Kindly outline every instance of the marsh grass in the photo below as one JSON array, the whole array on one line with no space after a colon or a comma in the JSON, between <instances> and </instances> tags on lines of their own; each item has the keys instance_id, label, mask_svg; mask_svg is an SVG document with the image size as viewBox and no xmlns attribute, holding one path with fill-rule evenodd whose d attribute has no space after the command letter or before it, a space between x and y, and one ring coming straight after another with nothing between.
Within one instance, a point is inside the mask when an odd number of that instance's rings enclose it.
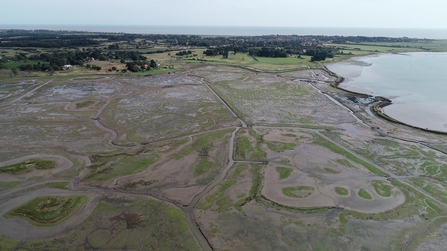
<instances>
[{"instance_id":1,"label":"marsh grass","mask_svg":"<svg viewBox=\"0 0 447 251\"><path fill-rule=\"evenodd\" d=\"M66 220L81 210L82 206L87 202L88 198L87 196L72 196L68 197L54 196L44 196L35 198L16 208L11 210L5 214L6 219L16 217L24 219L34 226L54 226Z\"/></svg>"},{"instance_id":2,"label":"marsh grass","mask_svg":"<svg viewBox=\"0 0 447 251\"><path fill-rule=\"evenodd\" d=\"M361 188L358 193L358 195L362 198L369 200L373 199L372 198L372 197L365 189Z\"/></svg>"},{"instance_id":3,"label":"marsh grass","mask_svg":"<svg viewBox=\"0 0 447 251\"><path fill-rule=\"evenodd\" d=\"M293 169L292 168L284 167L276 167L277 172L280 174L280 180L286 179L290 176L293 171Z\"/></svg>"},{"instance_id":4,"label":"marsh grass","mask_svg":"<svg viewBox=\"0 0 447 251\"><path fill-rule=\"evenodd\" d=\"M15 175L17 175L33 171L34 170L45 170L54 168L57 164L56 162L51 160L37 159L31 159L17 164L6 166L0 167L0 173L10 174Z\"/></svg>"}]
</instances>

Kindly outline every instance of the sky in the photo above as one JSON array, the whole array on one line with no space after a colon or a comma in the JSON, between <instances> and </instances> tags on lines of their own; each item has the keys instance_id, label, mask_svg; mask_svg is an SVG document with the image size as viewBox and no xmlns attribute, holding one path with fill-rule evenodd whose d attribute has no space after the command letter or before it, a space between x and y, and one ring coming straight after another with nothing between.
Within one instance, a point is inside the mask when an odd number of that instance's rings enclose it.
<instances>
[{"instance_id":1,"label":"sky","mask_svg":"<svg viewBox=\"0 0 447 251\"><path fill-rule=\"evenodd\" d=\"M8 28L7 25L177 25L200 26L265 26L298 27L330 27L385 28L447 29L447 0L292 0L155 0L102 0L98 1L86 0L1 0L0 11L0 28Z\"/></svg>"}]
</instances>

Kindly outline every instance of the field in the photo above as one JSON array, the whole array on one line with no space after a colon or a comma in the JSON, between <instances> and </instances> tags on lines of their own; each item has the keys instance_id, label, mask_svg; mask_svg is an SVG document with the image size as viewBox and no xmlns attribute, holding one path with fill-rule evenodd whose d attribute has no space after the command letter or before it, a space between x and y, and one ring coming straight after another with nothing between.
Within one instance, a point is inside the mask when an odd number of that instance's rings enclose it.
<instances>
[{"instance_id":1,"label":"field","mask_svg":"<svg viewBox=\"0 0 447 251\"><path fill-rule=\"evenodd\" d=\"M5 75L0 82L0 138L2 145L0 152L0 250L442 250L445 246L447 207L447 162L446 157L447 137L389 122L369 112L369 107L377 102L376 98L360 96L337 89L331 85L338 78L322 68L322 64L356 55L405 51L413 48L404 47L344 44L343 53L319 63L310 62L310 57L254 58L245 53L230 53L228 59L203 55L204 48L194 48L191 56L176 57L177 47L162 53L150 53L167 46L150 42L140 48L147 57L174 67L136 73L108 72L111 67L122 69L125 65L115 60L97 62L102 68L99 72L82 68L53 73ZM129 51L143 40L121 45Z\"/></svg>"}]
</instances>

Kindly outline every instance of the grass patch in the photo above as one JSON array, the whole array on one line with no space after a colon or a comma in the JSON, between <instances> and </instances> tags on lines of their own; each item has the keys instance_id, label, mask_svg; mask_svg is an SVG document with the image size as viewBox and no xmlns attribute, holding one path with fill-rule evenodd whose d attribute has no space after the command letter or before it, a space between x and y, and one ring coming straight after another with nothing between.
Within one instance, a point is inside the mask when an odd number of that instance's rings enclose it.
<instances>
[{"instance_id":1,"label":"grass patch","mask_svg":"<svg viewBox=\"0 0 447 251\"><path fill-rule=\"evenodd\" d=\"M324 168L324 171L328 173L337 174L341 172L334 169L328 168Z\"/></svg>"},{"instance_id":2,"label":"grass patch","mask_svg":"<svg viewBox=\"0 0 447 251\"><path fill-rule=\"evenodd\" d=\"M20 182L18 181L3 181L1 182L0 183L0 192L3 191L5 191L13 188L19 185Z\"/></svg>"},{"instance_id":3,"label":"grass patch","mask_svg":"<svg viewBox=\"0 0 447 251\"><path fill-rule=\"evenodd\" d=\"M343 212L339 214L339 217L340 223L344 224L348 223L348 221L344 212Z\"/></svg>"},{"instance_id":4,"label":"grass patch","mask_svg":"<svg viewBox=\"0 0 447 251\"><path fill-rule=\"evenodd\" d=\"M358 195L362 198L369 200L373 199L372 198L372 197L367 191L362 188L362 189L359 190Z\"/></svg>"},{"instance_id":5,"label":"grass patch","mask_svg":"<svg viewBox=\"0 0 447 251\"><path fill-rule=\"evenodd\" d=\"M227 196L224 197L216 201L217 209L218 212L224 212L230 210L233 205L233 200Z\"/></svg>"},{"instance_id":6,"label":"grass patch","mask_svg":"<svg viewBox=\"0 0 447 251\"><path fill-rule=\"evenodd\" d=\"M273 151L278 152L282 152L286 150L292 150L297 145L293 143L276 142L272 142L268 141L270 142L266 142L268 148Z\"/></svg>"},{"instance_id":7,"label":"grass patch","mask_svg":"<svg viewBox=\"0 0 447 251\"><path fill-rule=\"evenodd\" d=\"M63 189L67 190L68 188L68 184L69 186L70 182L53 182L51 183L47 183L46 186L50 188Z\"/></svg>"},{"instance_id":8,"label":"grass patch","mask_svg":"<svg viewBox=\"0 0 447 251\"><path fill-rule=\"evenodd\" d=\"M44 170L51 169L55 167L56 167L56 162L51 160L37 159L31 159L17 164L6 166L0 167L0 175L1 173L8 174L17 175L25 173L30 172L35 169L38 170Z\"/></svg>"},{"instance_id":9,"label":"grass patch","mask_svg":"<svg viewBox=\"0 0 447 251\"><path fill-rule=\"evenodd\" d=\"M230 129L228 130L223 130L204 134L196 136L196 138L193 144L192 143L192 148L200 154L198 155L207 156L208 156L208 152L210 151L214 144L214 141L221 139L228 133L232 132L233 130L234 129Z\"/></svg>"},{"instance_id":10,"label":"grass patch","mask_svg":"<svg viewBox=\"0 0 447 251\"><path fill-rule=\"evenodd\" d=\"M20 243L21 250L43 250L54 251L75 249L84 245L87 236L90 245L96 247L93 249L110 250L138 250L142 245L147 250L201 250L187 226L184 213L181 210L162 202L144 199L131 199L118 196L112 196L103 199L96 207L87 219L73 227L71 232L66 235L57 238L34 241L29 241Z\"/></svg>"},{"instance_id":11,"label":"grass patch","mask_svg":"<svg viewBox=\"0 0 447 251\"><path fill-rule=\"evenodd\" d=\"M314 188L309 186L300 186L298 187L287 187L282 189L283 194L289 197L300 198L304 198L310 196L314 190Z\"/></svg>"},{"instance_id":12,"label":"grass patch","mask_svg":"<svg viewBox=\"0 0 447 251\"><path fill-rule=\"evenodd\" d=\"M206 210L210 209L216 199L222 197L224 194L226 190L227 190L236 183L236 180L228 180L220 185L218 189L212 194L208 196L197 204L197 208L202 210Z\"/></svg>"},{"instance_id":13,"label":"grass patch","mask_svg":"<svg viewBox=\"0 0 447 251\"><path fill-rule=\"evenodd\" d=\"M72 196L68 197L56 196L43 196L35 198L16 208L11 210L5 214L5 218L11 218L15 217L24 219L34 226L53 226L63 222L77 213L88 200L88 196Z\"/></svg>"},{"instance_id":14,"label":"grass patch","mask_svg":"<svg viewBox=\"0 0 447 251\"><path fill-rule=\"evenodd\" d=\"M345 196L349 195L349 191L345 188L341 187L335 187L335 189L336 193L340 195Z\"/></svg>"},{"instance_id":15,"label":"grass patch","mask_svg":"<svg viewBox=\"0 0 447 251\"><path fill-rule=\"evenodd\" d=\"M445 214L445 211L438 206L436 206L434 202L423 194L413 188L402 183L396 180L391 180L392 186L399 187L404 194L406 198L405 203L392 210L374 214L368 213L363 213L355 211L349 210L345 210L347 214L357 219L382 221L392 219L404 219L410 217L421 217L422 219L427 221L437 216ZM421 215L420 212L422 211L426 211L426 213ZM426 204L431 206L428 208L426 208Z\"/></svg>"},{"instance_id":16,"label":"grass patch","mask_svg":"<svg viewBox=\"0 0 447 251\"><path fill-rule=\"evenodd\" d=\"M280 174L280 180L286 179L290 176L293 171L293 169L292 168L284 167L276 167L277 172Z\"/></svg>"},{"instance_id":17,"label":"grass patch","mask_svg":"<svg viewBox=\"0 0 447 251\"><path fill-rule=\"evenodd\" d=\"M208 158L201 157L196 166L195 164L194 171L194 177L200 176L204 174L209 172L212 169L219 166L219 163L213 162L207 159Z\"/></svg>"},{"instance_id":18,"label":"grass patch","mask_svg":"<svg viewBox=\"0 0 447 251\"><path fill-rule=\"evenodd\" d=\"M252 148L251 144L248 138L244 136L240 136L236 138L236 142L235 157L237 159L246 159L246 154L248 150L249 152Z\"/></svg>"},{"instance_id":19,"label":"grass patch","mask_svg":"<svg viewBox=\"0 0 447 251\"><path fill-rule=\"evenodd\" d=\"M89 106L95 103L94 101L82 101L84 102L80 102L76 104L76 108L84 108Z\"/></svg>"},{"instance_id":20,"label":"grass patch","mask_svg":"<svg viewBox=\"0 0 447 251\"><path fill-rule=\"evenodd\" d=\"M16 250L14 249L18 243L17 241L8 237L2 236L0 236L0 250Z\"/></svg>"},{"instance_id":21,"label":"grass patch","mask_svg":"<svg viewBox=\"0 0 447 251\"><path fill-rule=\"evenodd\" d=\"M392 193L392 191L391 193L392 187L383 183L382 181L373 181L373 185L376 192L380 195L384 197L390 197Z\"/></svg>"},{"instance_id":22,"label":"grass patch","mask_svg":"<svg viewBox=\"0 0 447 251\"><path fill-rule=\"evenodd\" d=\"M337 162L342 165L352 168L355 168L355 166L349 161L345 159L337 159Z\"/></svg>"},{"instance_id":23,"label":"grass patch","mask_svg":"<svg viewBox=\"0 0 447 251\"><path fill-rule=\"evenodd\" d=\"M421 188L425 191L429 193L438 198L444 202L447 203L447 192L445 191L445 187L444 185L434 181L422 178L412 178L411 181L412 183Z\"/></svg>"},{"instance_id":24,"label":"grass patch","mask_svg":"<svg viewBox=\"0 0 447 251\"><path fill-rule=\"evenodd\" d=\"M124 155L105 157L98 157L98 161L92 165L90 173L86 178L92 180L103 181L111 179L116 177L123 176L138 172L143 170L147 168L152 164L157 161L159 156L155 154L151 155L144 155L138 156L128 155Z\"/></svg>"},{"instance_id":25,"label":"grass patch","mask_svg":"<svg viewBox=\"0 0 447 251\"><path fill-rule=\"evenodd\" d=\"M313 118L311 117L302 117L300 118L299 118L298 122L301 123L305 124L309 124L313 122Z\"/></svg>"},{"instance_id":26,"label":"grass patch","mask_svg":"<svg viewBox=\"0 0 447 251\"><path fill-rule=\"evenodd\" d=\"M345 150L341 147L329 141L318 135L316 135L316 139L314 142L319 145L325 147L338 154L342 155L346 157L350 160L363 166L373 173L379 175L386 176L386 173L385 173L376 167L361 159L356 156Z\"/></svg>"}]
</instances>

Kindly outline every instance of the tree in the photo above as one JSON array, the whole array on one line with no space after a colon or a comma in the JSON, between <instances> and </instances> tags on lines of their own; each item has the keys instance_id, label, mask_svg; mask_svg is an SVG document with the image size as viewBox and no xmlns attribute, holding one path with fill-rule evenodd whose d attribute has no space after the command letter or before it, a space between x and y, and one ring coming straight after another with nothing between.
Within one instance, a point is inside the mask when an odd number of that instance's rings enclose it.
<instances>
[{"instance_id":1,"label":"tree","mask_svg":"<svg viewBox=\"0 0 447 251\"><path fill-rule=\"evenodd\" d=\"M153 58L151 61L150 59L150 65L149 63L150 68L157 68L157 64L155 60L154 62Z\"/></svg>"}]
</instances>

